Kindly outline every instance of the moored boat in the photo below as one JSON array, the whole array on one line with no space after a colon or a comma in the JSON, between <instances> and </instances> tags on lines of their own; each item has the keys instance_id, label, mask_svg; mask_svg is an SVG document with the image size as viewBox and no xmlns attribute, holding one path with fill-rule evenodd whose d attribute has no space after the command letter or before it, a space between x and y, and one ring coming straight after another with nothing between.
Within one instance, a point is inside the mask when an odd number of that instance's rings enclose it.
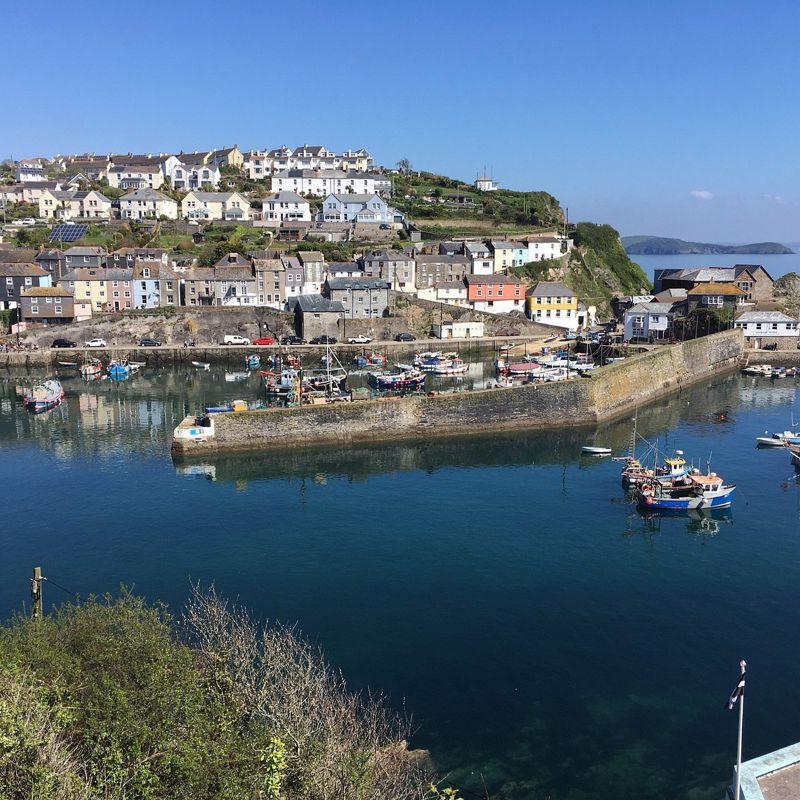
<instances>
[{"instance_id":1,"label":"moored boat","mask_svg":"<svg viewBox=\"0 0 800 800\"><path fill-rule=\"evenodd\" d=\"M612 449L607 447L590 445L584 445L581 449L581 453L585 455L600 456L607 456L612 454Z\"/></svg>"},{"instance_id":2,"label":"moored boat","mask_svg":"<svg viewBox=\"0 0 800 800\"><path fill-rule=\"evenodd\" d=\"M211 365L207 362L195 361L191 361L191 364L194 368L209 371Z\"/></svg>"},{"instance_id":3,"label":"moored boat","mask_svg":"<svg viewBox=\"0 0 800 800\"><path fill-rule=\"evenodd\" d=\"M370 384L380 390L404 391L422 388L426 378L426 374L417 368L412 370L403 370L396 373L380 372L368 372L368 380Z\"/></svg>"},{"instance_id":4,"label":"moored boat","mask_svg":"<svg viewBox=\"0 0 800 800\"><path fill-rule=\"evenodd\" d=\"M469 366L461 359L457 357L433 368L432 372L437 375L444 376L456 376L465 374L468 370Z\"/></svg>"},{"instance_id":5,"label":"moored boat","mask_svg":"<svg viewBox=\"0 0 800 800\"><path fill-rule=\"evenodd\" d=\"M757 446L764 447L783 447L787 444L800 445L800 433L790 431L774 432L771 436L756 437Z\"/></svg>"},{"instance_id":6,"label":"moored boat","mask_svg":"<svg viewBox=\"0 0 800 800\"><path fill-rule=\"evenodd\" d=\"M128 377L131 371L129 364L125 361L111 360L106 369L108 376L113 379L122 379Z\"/></svg>"},{"instance_id":7,"label":"moored boat","mask_svg":"<svg viewBox=\"0 0 800 800\"><path fill-rule=\"evenodd\" d=\"M725 508L731 505L736 486L732 484L725 484L721 477L712 472L706 475L701 475L698 470L694 470L689 474L666 483L658 481L647 483L637 487L638 506L665 511L682 511L711 508Z\"/></svg>"},{"instance_id":8,"label":"moored boat","mask_svg":"<svg viewBox=\"0 0 800 800\"><path fill-rule=\"evenodd\" d=\"M102 362L98 359L90 358L80 366L79 370L82 377L88 380L95 378L102 373L103 367Z\"/></svg>"},{"instance_id":9,"label":"moored boat","mask_svg":"<svg viewBox=\"0 0 800 800\"><path fill-rule=\"evenodd\" d=\"M260 367L261 363L261 359L259 355L255 354L249 354L245 359L245 366L250 370L256 370Z\"/></svg>"},{"instance_id":10,"label":"moored boat","mask_svg":"<svg viewBox=\"0 0 800 800\"><path fill-rule=\"evenodd\" d=\"M62 402L64 395L63 389L59 381L55 379L49 379L35 386L23 394L23 403L26 408L33 413L40 413L51 409L57 406Z\"/></svg>"}]
</instances>

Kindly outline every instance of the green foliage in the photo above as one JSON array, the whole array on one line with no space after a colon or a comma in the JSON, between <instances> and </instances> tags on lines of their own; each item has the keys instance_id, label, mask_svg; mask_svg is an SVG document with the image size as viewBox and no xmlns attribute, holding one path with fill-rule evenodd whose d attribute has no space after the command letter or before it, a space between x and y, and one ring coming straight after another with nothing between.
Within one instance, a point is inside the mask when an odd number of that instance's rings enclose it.
<instances>
[{"instance_id":1,"label":"green foliage","mask_svg":"<svg viewBox=\"0 0 800 800\"><path fill-rule=\"evenodd\" d=\"M263 788L260 795L268 800L280 800L281 788L287 766L286 751L285 743L278 737L271 737L265 749L260 755L264 770Z\"/></svg>"},{"instance_id":2,"label":"green foliage","mask_svg":"<svg viewBox=\"0 0 800 800\"><path fill-rule=\"evenodd\" d=\"M774 242L764 242L740 245L724 245L689 241L673 238L650 236L631 236L622 238L622 243L628 253L634 255L667 255L690 254L792 254L792 250L784 245Z\"/></svg>"},{"instance_id":3,"label":"green foliage","mask_svg":"<svg viewBox=\"0 0 800 800\"><path fill-rule=\"evenodd\" d=\"M573 237L576 246L585 253L584 263L590 271L594 265L608 274L613 280L612 284L607 288L611 291L620 291L625 294L639 293L650 286L649 281L641 267L630 259L621 244L618 232L611 225L580 222L576 227Z\"/></svg>"},{"instance_id":4,"label":"green foliage","mask_svg":"<svg viewBox=\"0 0 800 800\"><path fill-rule=\"evenodd\" d=\"M9 332L12 316L12 310L8 309L0 309L0 334L5 334Z\"/></svg>"},{"instance_id":5,"label":"green foliage","mask_svg":"<svg viewBox=\"0 0 800 800\"><path fill-rule=\"evenodd\" d=\"M43 226L38 226L34 227L21 227L14 236L12 242L18 246L38 249L46 245L49 239L50 229Z\"/></svg>"},{"instance_id":6,"label":"green foliage","mask_svg":"<svg viewBox=\"0 0 800 800\"><path fill-rule=\"evenodd\" d=\"M11 203L7 204L3 214L5 221L10 222L29 217L37 218L39 215L39 209L38 204L22 202L18 203Z\"/></svg>"},{"instance_id":7,"label":"green foliage","mask_svg":"<svg viewBox=\"0 0 800 800\"><path fill-rule=\"evenodd\" d=\"M19 617L0 629L0 800L46 799L71 800L252 800L389 797L406 800L422 798L415 768L403 754L402 733L380 706L348 694L341 680L323 663L318 653L287 630L260 633L241 611L231 609L215 595L197 595L180 623L161 605L152 606L124 591L119 598L93 598L80 605L67 604L38 622Z\"/></svg>"}]
</instances>

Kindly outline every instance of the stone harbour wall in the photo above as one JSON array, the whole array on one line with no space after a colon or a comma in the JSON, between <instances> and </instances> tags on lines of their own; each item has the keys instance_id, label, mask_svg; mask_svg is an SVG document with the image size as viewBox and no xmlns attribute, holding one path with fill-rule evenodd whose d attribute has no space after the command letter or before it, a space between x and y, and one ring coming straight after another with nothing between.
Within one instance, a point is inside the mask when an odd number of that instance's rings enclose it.
<instances>
[{"instance_id":1,"label":"stone harbour wall","mask_svg":"<svg viewBox=\"0 0 800 800\"><path fill-rule=\"evenodd\" d=\"M177 441L172 447L176 456L217 451L291 447L384 439L454 435L496 429L588 425L620 415L636 407L691 384L739 366L743 351L742 331L732 330L684 343L662 347L595 370L591 378L508 388L394 398L215 415L215 437L203 443Z\"/></svg>"}]
</instances>

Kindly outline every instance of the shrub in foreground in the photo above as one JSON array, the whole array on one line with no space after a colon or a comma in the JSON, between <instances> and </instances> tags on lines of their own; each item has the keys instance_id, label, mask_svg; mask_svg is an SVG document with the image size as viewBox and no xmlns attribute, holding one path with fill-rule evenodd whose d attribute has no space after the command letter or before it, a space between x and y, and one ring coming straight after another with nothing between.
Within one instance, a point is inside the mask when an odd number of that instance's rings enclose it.
<instances>
[{"instance_id":1,"label":"shrub in foreground","mask_svg":"<svg viewBox=\"0 0 800 800\"><path fill-rule=\"evenodd\" d=\"M376 698L349 693L341 676L326 664L320 652L286 627L259 629L247 615L211 593L194 593L181 619L174 619L163 606L152 606L129 594L64 606L38 622L19 617L0 630L0 800L63 798L67 800L168 800L312 798L316 799L424 798L428 779L420 763L406 748L407 727Z\"/></svg>"}]
</instances>

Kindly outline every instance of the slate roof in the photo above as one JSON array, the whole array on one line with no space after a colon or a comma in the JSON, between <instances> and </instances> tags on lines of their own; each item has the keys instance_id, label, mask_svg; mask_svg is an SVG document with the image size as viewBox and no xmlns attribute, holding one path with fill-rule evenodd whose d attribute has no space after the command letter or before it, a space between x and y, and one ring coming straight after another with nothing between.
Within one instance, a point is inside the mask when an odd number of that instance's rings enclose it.
<instances>
[{"instance_id":1,"label":"slate roof","mask_svg":"<svg viewBox=\"0 0 800 800\"><path fill-rule=\"evenodd\" d=\"M124 194L120 199L124 201L148 200L163 201L169 201L171 198L151 188L147 187Z\"/></svg>"},{"instance_id":2,"label":"slate roof","mask_svg":"<svg viewBox=\"0 0 800 800\"><path fill-rule=\"evenodd\" d=\"M522 283L522 279L515 276L510 276L499 273L489 275L475 275L469 274L465 276L466 284L479 285L494 285L498 284L511 285L518 285Z\"/></svg>"},{"instance_id":3,"label":"slate roof","mask_svg":"<svg viewBox=\"0 0 800 800\"><path fill-rule=\"evenodd\" d=\"M526 293L529 296L545 296L568 297L576 297L576 294L561 282L548 282L540 281Z\"/></svg>"},{"instance_id":4,"label":"slate roof","mask_svg":"<svg viewBox=\"0 0 800 800\"><path fill-rule=\"evenodd\" d=\"M93 256L102 257L106 255L106 251L105 248L98 246L73 246L64 251L64 256Z\"/></svg>"},{"instance_id":5,"label":"slate roof","mask_svg":"<svg viewBox=\"0 0 800 800\"><path fill-rule=\"evenodd\" d=\"M298 251L297 254L301 261L308 261L313 262L322 261L326 260L322 252L316 251Z\"/></svg>"},{"instance_id":6,"label":"slate roof","mask_svg":"<svg viewBox=\"0 0 800 800\"><path fill-rule=\"evenodd\" d=\"M215 268L223 268L227 269L231 267L251 267L251 263L250 259L236 252L232 252L221 257L214 265Z\"/></svg>"},{"instance_id":7,"label":"slate roof","mask_svg":"<svg viewBox=\"0 0 800 800\"><path fill-rule=\"evenodd\" d=\"M262 202L278 202L301 203L308 203L299 195L293 191L283 190L278 192L265 197L264 197Z\"/></svg>"},{"instance_id":8,"label":"slate roof","mask_svg":"<svg viewBox=\"0 0 800 800\"><path fill-rule=\"evenodd\" d=\"M628 313L668 314L672 311L672 303L651 302L649 303L642 303L636 304L626 311Z\"/></svg>"},{"instance_id":9,"label":"slate roof","mask_svg":"<svg viewBox=\"0 0 800 800\"><path fill-rule=\"evenodd\" d=\"M362 272L360 265L355 262L327 262L326 268L329 273L339 272L360 273Z\"/></svg>"},{"instance_id":10,"label":"slate roof","mask_svg":"<svg viewBox=\"0 0 800 800\"><path fill-rule=\"evenodd\" d=\"M747 323L751 323L765 322L769 323L782 322L798 322L798 320L778 311L749 311L742 314L735 319L736 322Z\"/></svg>"},{"instance_id":11,"label":"slate roof","mask_svg":"<svg viewBox=\"0 0 800 800\"><path fill-rule=\"evenodd\" d=\"M391 284L384 280L373 278L349 277L345 278L328 278L326 284L329 290L334 291L351 291L389 289Z\"/></svg>"},{"instance_id":12,"label":"slate roof","mask_svg":"<svg viewBox=\"0 0 800 800\"><path fill-rule=\"evenodd\" d=\"M309 294L307 295L299 295L296 299L296 304L303 313L323 313L327 312L336 313L344 313L344 305L339 301L333 301L318 294Z\"/></svg>"},{"instance_id":13,"label":"slate roof","mask_svg":"<svg viewBox=\"0 0 800 800\"><path fill-rule=\"evenodd\" d=\"M34 261L37 254L37 250L26 248L18 248L11 246L0 244L0 262L7 263L29 263Z\"/></svg>"}]
</instances>

